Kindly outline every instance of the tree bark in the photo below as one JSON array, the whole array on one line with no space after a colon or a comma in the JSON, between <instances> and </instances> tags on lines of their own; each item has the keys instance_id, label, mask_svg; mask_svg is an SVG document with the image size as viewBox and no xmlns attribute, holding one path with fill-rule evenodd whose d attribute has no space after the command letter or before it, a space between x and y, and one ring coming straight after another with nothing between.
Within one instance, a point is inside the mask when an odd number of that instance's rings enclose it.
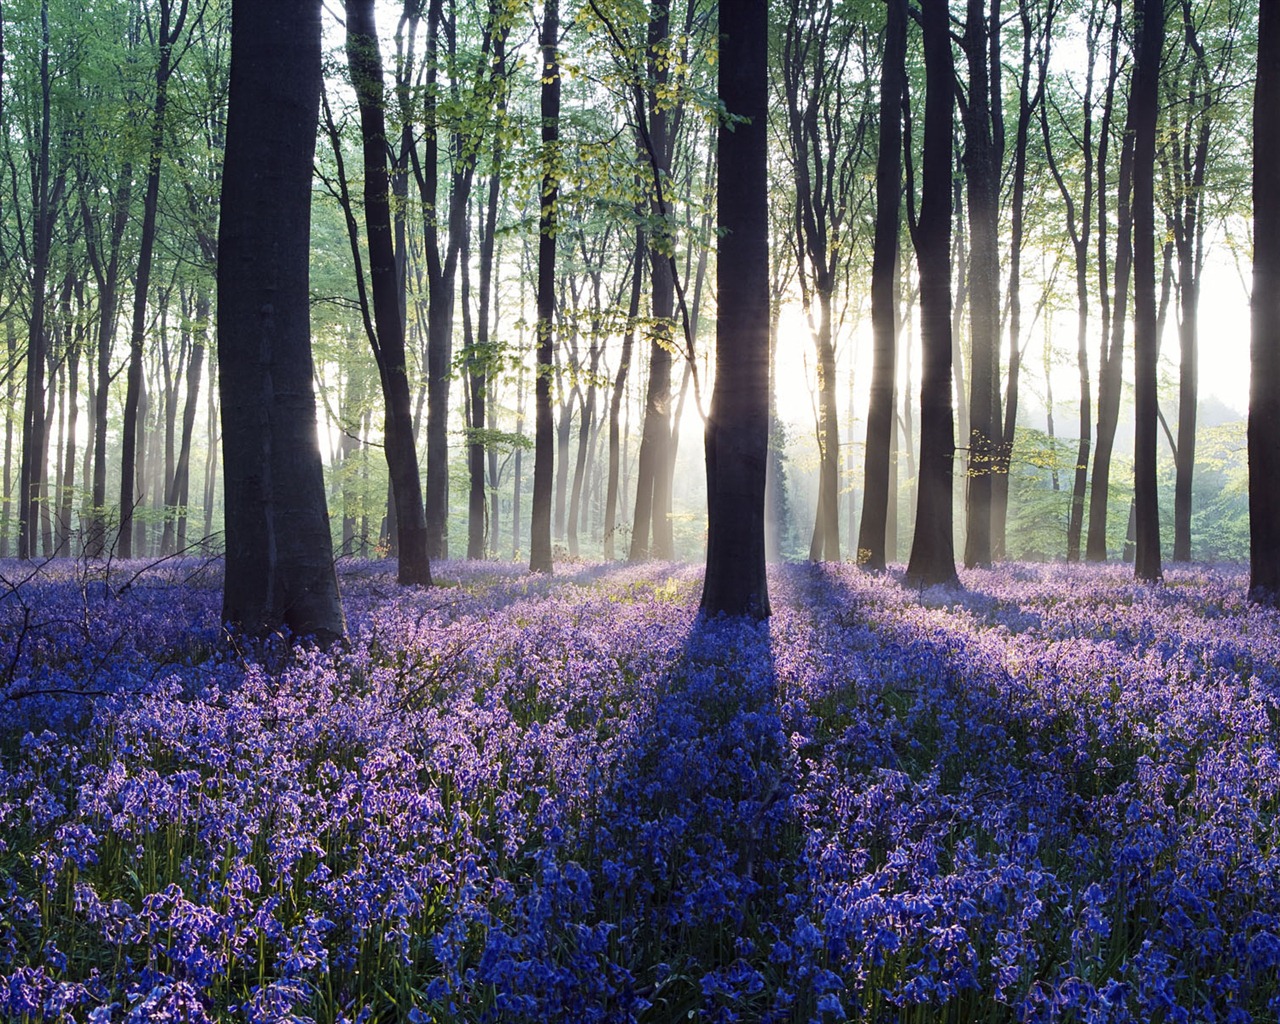
<instances>
[{"instance_id":1,"label":"tree bark","mask_svg":"<svg viewBox=\"0 0 1280 1024\"><path fill-rule=\"evenodd\" d=\"M130 558L133 552L133 523L135 506L143 499L136 483L138 433L140 424L139 410L143 387L143 348L146 334L148 293L153 260L169 84L175 65L172 49L183 31L188 9L187 0L159 0L159 22L157 36L159 55L154 79L155 93L151 119L150 143L137 268L135 274L134 304L125 400L123 415L120 498L120 522L117 545L119 556Z\"/></svg>"},{"instance_id":2,"label":"tree bark","mask_svg":"<svg viewBox=\"0 0 1280 1024\"><path fill-rule=\"evenodd\" d=\"M431 585L427 531L416 449L398 269L395 256L390 200L391 185L386 158L388 147L385 119L383 70L374 15L374 0L346 0L347 22L346 55L360 111L364 170L364 206L375 329L368 334L378 368L385 405L384 444L395 511L399 583Z\"/></svg>"},{"instance_id":3,"label":"tree bark","mask_svg":"<svg viewBox=\"0 0 1280 1024\"><path fill-rule=\"evenodd\" d=\"M954 68L950 40L946 0L921 0L926 76L926 96L922 172L923 176L920 215L912 230L920 272L922 353L919 478L915 530L906 576L907 583L919 587L955 583L952 470L955 448L951 387L951 159Z\"/></svg>"},{"instance_id":4,"label":"tree bark","mask_svg":"<svg viewBox=\"0 0 1280 1024\"><path fill-rule=\"evenodd\" d=\"M905 66L907 15L905 0L888 0L880 94L878 153L876 175L876 213L871 286L871 311L874 346L864 465L864 498L857 544L858 562L871 571L884 570L887 560L887 525L890 499L891 453L895 417L897 332L897 264L901 202L902 99L906 84Z\"/></svg>"},{"instance_id":5,"label":"tree bark","mask_svg":"<svg viewBox=\"0 0 1280 1024\"><path fill-rule=\"evenodd\" d=\"M966 52L969 76L967 102L963 109L965 178L970 230L969 276L970 342L970 416L968 441L966 567L990 566L993 471L1001 432L998 422L999 280L998 236L1000 172L1004 139L996 133L999 105L1003 100L991 79L998 73L999 0L993 0L992 17L996 29L989 34L985 0L968 0L963 48Z\"/></svg>"},{"instance_id":6,"label":"tree bark","mask_svg":"<svg viewBox=\"0 0 1280 1024\"><path fill-rule=\"evenodd\" d=\"M309 251L311 184L321 80L321 20L318 0L281 0L269 5L253 0L233 0L230 85L218 250L218 348L224 453L226 562L222 618L252 635L264 635L283 627L330 642L344 634L344 622L338 594L318 444L310 337Z\"/></svg>"},{"instance_id":7,"label":"tree bark","mask_svg":"<svg viewBox=\"0 0 1280 1024\"><path fill-rule=\"evenodd\" d=\"M767 62L768 6L765 0L721 0L719 94L725 110L750 120L719 130L717 217L720 236L717 270L717 375L705 436L708 493L708 557L700 609L707 615L722 614L760 618L770 615L765 558L765 482L768 453L769 367L769 301L767 167L768 66Z\"/></svg>"},{"instance_id":8,"label":"tree bark","mask_svg":"<svg viewBox=\"0 0 1280 1024\"><path fill-rule=\"evenodd\" d=\"M1157 449L1157 376L1158 344L1155 295L1155 223L1154 180L1160 63L1165 29L1165 0L1137 0L1136 50L1129 108L1134 112L1135 143L1133 199L1135 326L1135 572L1138 579L1154 583L1162 577L1156 461Z\"/></svg>"},{"instance_id":9,"label":"tree bark","mask_svg":"<svg viewBox=\"0 0 1280 1024\"><path fill-rule=\"evenodd\" d=\"M554 372L555 342L552 320L555 306L557 209L559 181L559 124L561 83L558 56L559 34L559 0L544 0L540 45L542 67L540 97L542 161L537 269L537 346L535 388L535 461L530 530L530 571L552 573L551 517L554 465L554 428L551 403L551 377Z\"/></svg>"},{"instance_id":10,"label":"tree bark","mask_svg":"<svg viewBox=\"0 0 1280 1024\"><path fill-rule=\"evenodd\" d=\"M1115 88L1120 65L1119 40L1123 19L1121 0L1116 0L1112 28L1109 77L1098 161L1099 290L1102 297L1104 332L1102 339L1099 375L1097 439L1091 480L1086 560L1105 561L1107 557L1107 525L1111 460L1118 423L1122 383L1123 350L1132 266L1132 211L1133 129L1132 115L1128 117L1121 145L1116 207L1117 229L1112 298L1108 303L1105 254L1106 231L1105 175Z\"/></svg>"},{"instance_id":11,"label":"tree bark","mask_svg":"<svg viewBox=\"0 0 1280 1024\"><path fill-rule=\"evenodd\" d=\"M1253 112L1253 156L1254 246L1251 342L1251 375L1248 435L1250 535L1250 599L1273 607L1280 606L1280 6L1264 1L1259 10L1257 71Z\"/></svg>"},{"instance_id":12,"label":"tree bark","mask_svg":"<svg viewBox=\"0 0 1280 1024\"><path fill-rule=\"evenodd\" d=\"M615 539L617 531L617 511L619 503L619 479L621 458L620 431L620 416L632 356L635 334L635 324L639 311L640 298L643 287L644 256L647 246L643 227L637 227L633 261L627 327L623 340L619 364L615 377L610 401L607 481L603 529L604 558L612 561L615 557Z\"/></svg>"}]
</instances>

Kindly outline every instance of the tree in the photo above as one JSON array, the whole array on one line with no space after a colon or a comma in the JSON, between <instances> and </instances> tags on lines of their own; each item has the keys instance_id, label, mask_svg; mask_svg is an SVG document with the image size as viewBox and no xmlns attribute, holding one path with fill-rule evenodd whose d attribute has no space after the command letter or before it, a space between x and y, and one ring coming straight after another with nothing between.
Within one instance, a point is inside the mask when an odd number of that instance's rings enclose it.
<instances>
[{"instance_id":1,"label":"tree","mask_svg":"<svg viewBox=\"0 0 1280 1024\"><path fill-rule=\"evenodd\" d=\"M388 173L383 73L372 0L347 0L346 53L360 111L364 166L364 206L373 306L373 323L365 316L366 331L377 363L385 406L385 450L396 514L398 574L400 584L432 584L427 545L427 536L410 397L404 323L392 231L390 181ZM363 294L363 275L358 266L359 286Z\"/></svg>"},{"instance_id":2,"label":"tree","mask_svg":"<svg viewBox=\"0 0 1280 1024\"><path fill-rule=\"evenodd\" d=\"M708 492L708 539L706 572L701 607L704 613L766 617L770 614L765 561L764 501L769 429L769 303L767 165L767 68L768 6L765 0L721 0L719 95L727 115L719 130L717 217L720 235L717 270L717 375L705 437Z\"/></svg>"},{"instance_id":3,"label":"tree","mask_svg":"<svg viewBox=\"0 0 1280 1024\"><path fill-rule=\"evenodd\" d=\"M1009 495L1009 478L1017 426L1020 378L1023 352L1021 291L1027 186L1028 147L1032 120L1044 96L1047 61L1034 59L1033 50L1042 54L1048 50L1052 24L1057 10L1056 0L1047 4L1038 22L1033 22L1030 0L1021 0L1018 6L1022 32L1022 61L1018 89L1018 110L1014 138L1014 151L1011 177L1008 306L1009 348L1002 431L993 468L991 534L992 558L1005 559ZM1032 84L1033 67L1038 70L1034 90Z\"/></svg>"},{"instance_id":4,"label":"tree","mask_svg":"<svg viewBox=\"0 0 1280 1024\"><path fill-rule=\"evenodd\" d=\"M854 83L848 65L857 46L858 24L836 5L822 0L792 0L785 7L781 62L786 115L786 151L795 178L794 245L803 304L811 319L816 362L818 402L816 430L820 461L818 505L810 548L810 559L840 561L839 517L840 473L834 309L838 283L851 250L849 235L858 166L871 113L865 101L851 111Z\"/></svg>"},{"instance_id":5,"label":"tree","mask_svg":"<svg viewBox=\"0 0 1280 1024\"><path fill-rule=\"evenodd\" d=\"M963 96L964 165L970 234L969 291L971 353L965 563L968 567L991 564L991 529L993 474L997 449L1001 435L998 395L999 361L999 263L998 246L999 186L1004 146L1000 68L1000 2L993 0L988 25L985 0L968 0L963 46L969 70L967 94Z\"/></svg>"},{"instance_id":6,"label":"tree","mask_svg":"<svg viewBox=\"0 0 1280 1024\"><path fill-rule=\"evenodd\" d=\"M1157 389L1158 332L1156 321L1154 232L1154 175L1159 97L1159 74L1165 27L1165 0L1137 0L1136 50L1130 100L1135 132L1133 195L1135 330L1135 514L1136 536L1135 569L1137 578L1151 583L1162 577L1156 463L1158 402Z\"/></svg>"},{"instance_id":7,"label":"tree","mask_svg":"<svg viewBox=\"0 0 1280 1024\"><path fill-rule=\"evenodd\" d=\"M1100 348L1097 435L1089 497L1089 523L1085 557L1091 561L1105 561L1111 454L1118 425L1122 380L1123 349L1132 269L1132 181L1134 146L1132 112L1128 115L1121 144L1116 206L1117 233L1112 292L1108 297L1106 171L1116 88L1120 66L1119 40L1123 23L1121 0L1114 0L1108 78L1098 149L1098 274L1103 328Z\"/></svg>"},{"instance_id":8,"label":"tree","mask_svg":"<svg viewBox=\"0 0 1280 1024\"><path fill-rule=\"evenodd\" d=\"M29 290L31 309L28 337L20 486L18 556L25 559L36 556L37 529L46 496L45 464L48 433L45 403L45 375L48 339L46 286L49 276L54 230L66 185L66 164L51 157L53 129L52 101L51 44L48 2L43 0L40 7L39 110L34 143L35 151L30 154L31 208L29 219L30 250L25 253L30 265Z\"/></svg>"},{"instance_id":9,"label":"tree","mask_svg":"<svg viewBox=\"0 0 1280 1024\"><path fill-rule=\"evenodd\" d=\"M859 562L872 570L883 570L886 564L886 535L890 494L890 465L896 400L897 302L897 264L901 202L902 103L906 87L905 57L907 30L906 0L888 0L880 93L878 154L876 176L876 211L871 293L874 358L867 426L864 478L864 499L857 548Z\"/></svg>"},{"instance_id":10,"label":"tree","mask_svg":"<svg viewBox=\"0 0 1280 1024\"><path fill-rule=\"evenodd\" d=\"M920 451L915 532L905 579L914 586L955 583L952 497L952 467L955 451L953 412L950 400L952 344L951 307L951 161L954 73L946 0L921 0L926 76L926 95L922 166L922 193L918 220L912 217L912 233L920 274L922 369L920 405ZM908 196L912 196L910 170Z\"/></svg>"},{"instance_id":11,"label":"tree","mask_svg":"<svg viewBox=\"0 0 1280 1024\"><path fill-rule=\"evenodd\" d=\"M217 329L224 455L226 563L223 619L256 636L284 627L328 641L342 636L344 625L334 566L317 435L311 349L308 258L312 171L321 83L321 22L319 0L284 0L268 5L255 0L233 0L230 85L218 250Z\"/></svg>"},{"instance_id":12,"label":"tree","mask_svg":"<svg viewBox=\"0 0 1280 1024\"><path fill-rule=\"evenodd\" d=\"M1073 188L1065 180L1054 152L1053 135L1050 129L1047 103L1041 107L1041 120L1047 160L1065 205L1067 226L1075 261L1077 317L1077 363L1079 386L1079 433L1067 534L1067 559L1072 562L1079 561L1092 430L1091 391L1088 358L1089 291L1088 270L1095 184L1093 95L1098 44L1104 24L1101 2L1094 0L1089 16L1086 38L1085 90L1081 102L1082 124L1079 136L1072 136L1070 150L1081 152L1083 177L1078 212Z\"/></svg>"},{"instance_id":13,"label":"tree","mask_svg":"<svg viewBox=\"0 0 1280 1024\"><path fill-rule=\"evenodd\" d=\"M1176 258L1179 307L1178 327L1180 355L1175 487L1173 560L1183 561L1191 559L1192 487L1195 466L1199 351L1198 319L1202 274L1206 252L1205 230L1210 211L1206 179L1219 137L1231 126L1225 100L1235 87L1230 74L1245 5L1235 0L1227 4L1221 26L1208 25L1215 4L1192 5L1190 0L1179 0L1182 46L1168 73L1163 76L1166 94L1162 107L1165 119L1158 156L1162 172L1162 205L1171 230Z\"/></svg>"},{"instance_id":14,"label":"tree","mask_svg":"<svg viewBox=\"0 0 1280 1024\"><path fill-rule=\"evenodd\" d=\"M1252 291L1251 376L1248 428L1251 600L1280 608L1280 5L1263 1L1259 11L1257 67L1253 114L1253 147L1254 254Z\"/></svg>"},{"instance_id":15,"label":"tree","mask_svg":"<svg viewBox=\"0 0 1280 1024\"><path fill-rule=\"evenodd\" d=\"M135 477L139 422L139 409L143 384L143 347L146 335L148 294L153 260L169 86L180 56L173 51L182 34L189 14L188 0L158 0L159 21L155 33L158 51L155 75L150 142L137 267L134 278L135 292L123 423L118 551L121 557L131 557L133 548L133 516L135 504L141 498Z\"/></svg>"},{"instance_id":16,"label":"tree","mask_svg":"<svg viewBox=\"0 0 1280 1024\"><path fill-rule=\"evenodd\" d=\"M555 306L555 279L558 185L558 153L561 85L558 50L559 40L559 0L545 0L540 37L541 63L540 111L543 171L540 195L537 267L537 345L535 391L535 462L530 531L530 571L548 573L552 571L551 523L554 465L554 434L551 404L551 376L554 371L555 343L552 320Z\"/></svg>"}]
</instances>

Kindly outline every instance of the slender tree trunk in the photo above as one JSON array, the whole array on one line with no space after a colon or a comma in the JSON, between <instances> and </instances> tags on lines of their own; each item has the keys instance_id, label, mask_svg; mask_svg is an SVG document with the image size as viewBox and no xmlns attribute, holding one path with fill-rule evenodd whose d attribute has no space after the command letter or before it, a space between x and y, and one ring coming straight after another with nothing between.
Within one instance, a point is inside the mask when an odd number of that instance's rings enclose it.
<instances>
[{"instance_id":1,"label":"slender tree trunk","mask_svg":"<svg viewBox=\"0 0 1280 1024\"><path fill-rule=\"evenodd\" d=\"M906 84L905 61L907 26L906 0L889 0L881 78L879 147L876 174L876 214L871 287L871 312L874 341L873 368L868 412L864 472L864 500L857 545L858 561L870 570L883 570L889 557L887 539L896 390L898 258L901 187L901 107Z\"/></svg>"},{"instance_id":2,"label":"slender tree trunk","mask_svg":"<svg viewBox=\"0 0 1280 1024\"><path fill-rule=\"evenodd\" d=\"M5 440L3 474L3 503L0 509L0 558L10 558L12 503L13 411L16 405L17 385L17 345L13 319L8 319L5 324L7 365L10 369L5 382Z\"/></svg>"},{"instance_id":3,"label":"slender tree trunk","mask_svg":"<svg viewBox=\"0 0 1280 1024\"><path fill-rule=\"evenodd\" d=\"M310 334L309 246L312 173L321 82L321 14L318 0L233 0L229 101L218 249L218 350L224 450L226 561L223 619L256 636L285 627L329 641L344 634L317 441Z\"/></svg>"},{"instance_id":4,"label":"slender tree trunk","mask_svg":"<svg viewBox=\"0 0 1280 1024\"><path fill-rule=\"evenodd\" d=\"M1135 570L1137 578L1151 583L1162 577L1156 462L1158 397L1157 392L1158 337L1156 329L1154 231L1154 173L1160 67L1165 25L1165 0L1137 0L1136 50L1130 100L1135 130L1134 184L1133 189L1135 329L1135 513L1136 535Z\"/></svg>"},{"instance_id":5,"label":"slender tree trunk","mask_svg":"<svg viewBox=\"0 0 1280 1024\"><path fill-rule=\"evenodd\" d=\"M551 376L554 372L555 344L552 319L554 311L558 188L559 184L558 151L561 82L558 57L559 35L559 0L544 0L540 44L542 67L540 98L542 157L543 167L539 221L539 239L537 269L537 344L535 394L536 438L530 548L530 571L552 573L551 512L554 466L554 444L551 399Z\"/></svg>"},{"instance_id":6,"label":"slender tree trunk","mask_svg":"<svg viewBox=\"0 0 1280 1024\"><path fill-rule=\"evenodd\" d=\"M220 435L219 429L220 413L219 393L216 377L216 363L210 363L210 381L206 428L207 442L206 460L204 469L203 510L204 514L203 535L206 540L212 540L213 533Z\"/></svg>"},{"instance_id":7,"label":"slender tree trunk","mask_svg":"<svg viewBox=\"0 0 1280 1024\"><path fill-rule=\"evenodd\" d=\"M1134 143L1132 114L1128 118L1122 142L1117 189L1116 223L1117 229L1112 301L1108 307L1106 292L1105 246L1106 242L1105 157L1114 92L1119 66L1119 38L1123 20L1121 0L1116 0L1112 30L1110 67L1103 133L1099 148L1099 257L1100 291L1103 297L1104 324L1109 323L1109 335L1103 335L1099 375L1097 442L1090 491L1089 524L1085 557L1090 561L1105 561L1107 556L1107 524L1111 460L1118 423L1122 383L1121 376L1133 253L1131 204Z\"/></svg>"},{"instance_id":8,"label":"slender tree trunk","mask_svg":"<svg viewBox=\"0 0 1280 1024\"><path fill-rule=\"evenodd\" d=\"M363 147L364 206L375 329L368 335L377 361L385 405L384 442L395 512L399 583L431 585L428 538L415 443L405 335L391 218L382 60L377 39L373 0L347 0L347 59L360 110Z\"/></svg>"},{"instance_id":9,"label":"slender tree trunk","mask_svg":"<svg viewBox=\"0 0 1280 1024\"><path fill-rule=\"evenodd\" d=\"M187 14L187 0L159 0L159 24L158 28L159 58L155 74L155 95L151 118L151 135L135 283L133 316L123 418L118 553L123 558L132 557L134 540L132 527L135 507L143 498L136 485L138 432L141 419L139 411L143 386L143 348L146 334L147 306L155 240L169 82L173 71L173 48L183 29Z\"/></svg>"},{"instance_id":10,"label":"slender tree trunk","mask_svg":"<svg viewBox=\"0 0 1280 1024\"><path fill-rule=\"evenodd\" d=\"M511 513L512 523L512 550L514 560L521 557L521 535L522 531L521 508L521 495L523 479L523 449L517 445L513 457L513 485ZM520 366L517 377L516 437L524 438L525 410L525 370L522 353Z\"/></svg>"},{"instance_id":11,"label":"slender tree trunk","mask_svg":"<svg viewBox=\"0 0 1280 1024\"><path fill-rule=\"evenodd\" d=\"M596 391L596 381L602 349L601 325L599 321L600 307L599 278L597 273L595 285L595 299L589 356L589 378L586 397L582 404L577 449L571 488L567 529L567 537L570 555L579 557L579 519L582 513L584 484L587 466L588 447L595 423Z\"/></svg>"},{"instance_id":12,"label":"slender tree trunk","mask_svg":"<svg viewBox=\"0 0 1280 1024\"><path fill-rule=\"evenodd\" d=\"M993 98L991 75L998 71L998 48L987 32L986 0L968 0L964 43L969 72L968 95L963 114L964 134L964 162L970 233L969 297L971 354L970 369L970 426L968 440L966 567L991 565L992 473L1001 430L998 424L999 276L998 239L1000 165L1003 142L993 131L993 106L1003 102L997 91ZM993 0L993 19L998 25L999 0Z\"/></svg>"},{"instance_id":13,"label":"slender tree trunk","mask_svg":"<svg viewBox=\"0 0 1280 1024\"><path fill-rule=\"evenodd\" d=\"M124 232L127 226L132 194L132 164L125 162L112 204L112 218L108 247L105 254L99 255L91 240L93 215L87 202L82 198L82 210L88 254L97 279L99 314L97 333L96 384L92 406L93 462L90 504L91 508L90 521L86 539L86 551L92 557L102 557L106 546L108 527L106 513L107 442L110 387L112 375L110 362L119 311L119 268Z\"/></svg>"},{"instance_id":14,"label":"slender tree trunk","mask_svg":"<svg viewBox=\"0 0 1280 1024\"><path fill-rule=\"evenodd\" d=\"M818 360L818 434L820 469L819 499L810 551L810 560L840 561L839 512L840 478L839 465L839 436L836 390L836 365L831 310L834 282L822 281L816 287L820 311L819 331L816 340Z\"/></svg>"},{"instance_id":15,"label":"slender tree trunk","mask_svg":"<svg viewBox=\"0 0 1280 1024\"><path fill-rule=\"evenodd\" d=\"M954 558L952 465L956 450L951 398L951 271L951 130L954 74L946 0L922 0L926 85L922 199L919 219L913 231L920 272L922 355L920 462L915 532L906 577L911 586L955 583L956 577Z\"/></svg>"},{"instance_id":16,"label":"slender tree trunk","mask_svg":"<svg viewBox=\"0 0 1280 1024\"><path fill-rule=\"evenodd\" d=\"M615 557L615 541L617 529L617 511L619 504L619 480L621 457L620 418L631 361L643 282L644 256L647 246L643 228L637 228L633 260L627 327L623 340L618 369L614 379L609 412L608 475L606 491L603 531L604 558L612 561Z\"/></svg>"},{"instance_id":17,"label":"slender tree trunk","mask_svg":"<svg viewBox=\"0 0 1280 1024\"><path fill-rule=\"evenodd\" d=\"M77 337L67 352L67 389L66 393L67 409L63 439L64 450L58 520L57 552L66 555L71 554L73 496L76 464L80 360L82 337ZM83 332L77 327L76 332L79 336ZM83 313L83 303L79 312Z\"/></svg>"},{"instance_id":18,"label":"slender tree trunk","mask_svg":"<svg viewBox=\"0 0 1280 1024\"><path fill-rule=\"evenodd\" d=\"M175 469L166 503L176 513L176 548L181 551L186 549L189 506L190 455L207 339L210 303L207 293L202 288L197 295L195 305L195 329L193 333L191 354L187 365L186 394L182 417L181 435Z\"/></svg>"},{"instance_id":19,"label":"slender tree trunk","mask_svg":"<svg viewBox=\"0 0 1280 1024\"><path fill-rule=\"evenodd\" d=\"M42 41L40 54L41 116L33 186L32 218L33 254L30 282L31 314L28 335L20 480L18 558L27 559L35 556L37 531L43 499L45 436L45 422L46 296L55 208L62 178L51 180L50 149L52 134L49 13L47 0L42 0L40 11Z\"/></svg>"}]
</instances>

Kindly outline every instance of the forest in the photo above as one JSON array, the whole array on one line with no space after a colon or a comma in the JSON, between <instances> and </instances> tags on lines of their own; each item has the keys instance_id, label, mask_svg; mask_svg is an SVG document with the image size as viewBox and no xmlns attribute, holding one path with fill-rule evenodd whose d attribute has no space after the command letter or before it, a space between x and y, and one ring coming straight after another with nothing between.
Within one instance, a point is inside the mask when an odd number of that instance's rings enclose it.
<instances>
[{"instance_id":1,"label":"forest","mask_svg":"<svg viewBox=\"0 0 1280 1024\"><path fill-rule=\"evenodd\" d=\"M0 545L0 1021L35 1022L942 1021L1266 1021L1280 1008L1280 6L1266 0L62 0L0 1L0 304L4 441Z\"/></svg>"}]
</instances>

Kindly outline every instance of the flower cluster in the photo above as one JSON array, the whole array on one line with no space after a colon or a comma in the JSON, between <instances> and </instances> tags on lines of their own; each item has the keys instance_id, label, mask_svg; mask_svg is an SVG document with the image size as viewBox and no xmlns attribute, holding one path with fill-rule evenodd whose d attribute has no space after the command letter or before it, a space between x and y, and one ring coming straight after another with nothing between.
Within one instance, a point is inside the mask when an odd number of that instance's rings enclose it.
<instances>
[{"instance_id":1,"label":"flower cluster","mask_svg":"<svg viewBox=\"0 0 1280 1024\"><path fill-rule=\"evenodd\" d=\"M699 573L682 566L579 566L550 580L492 564L433 566L444 586L400 590L376 562L343 569L351 643L328 652L288 641L249 647L219 629L217 572L179 563L160 572L120 567L91 579L83 566L0 571L0 1020L13 1021L655 1021L1013 1020L1020 1021L1268 1020L1280 1011L1280 617L1245 604L1237 570L1177 569L1161 587L1138 585L1121 569L1015 566L963 574L964 590L915 590L849 566L780 566L771 578L775 616L765 625L698 618Z\"/></svg>"}]
</instances>

